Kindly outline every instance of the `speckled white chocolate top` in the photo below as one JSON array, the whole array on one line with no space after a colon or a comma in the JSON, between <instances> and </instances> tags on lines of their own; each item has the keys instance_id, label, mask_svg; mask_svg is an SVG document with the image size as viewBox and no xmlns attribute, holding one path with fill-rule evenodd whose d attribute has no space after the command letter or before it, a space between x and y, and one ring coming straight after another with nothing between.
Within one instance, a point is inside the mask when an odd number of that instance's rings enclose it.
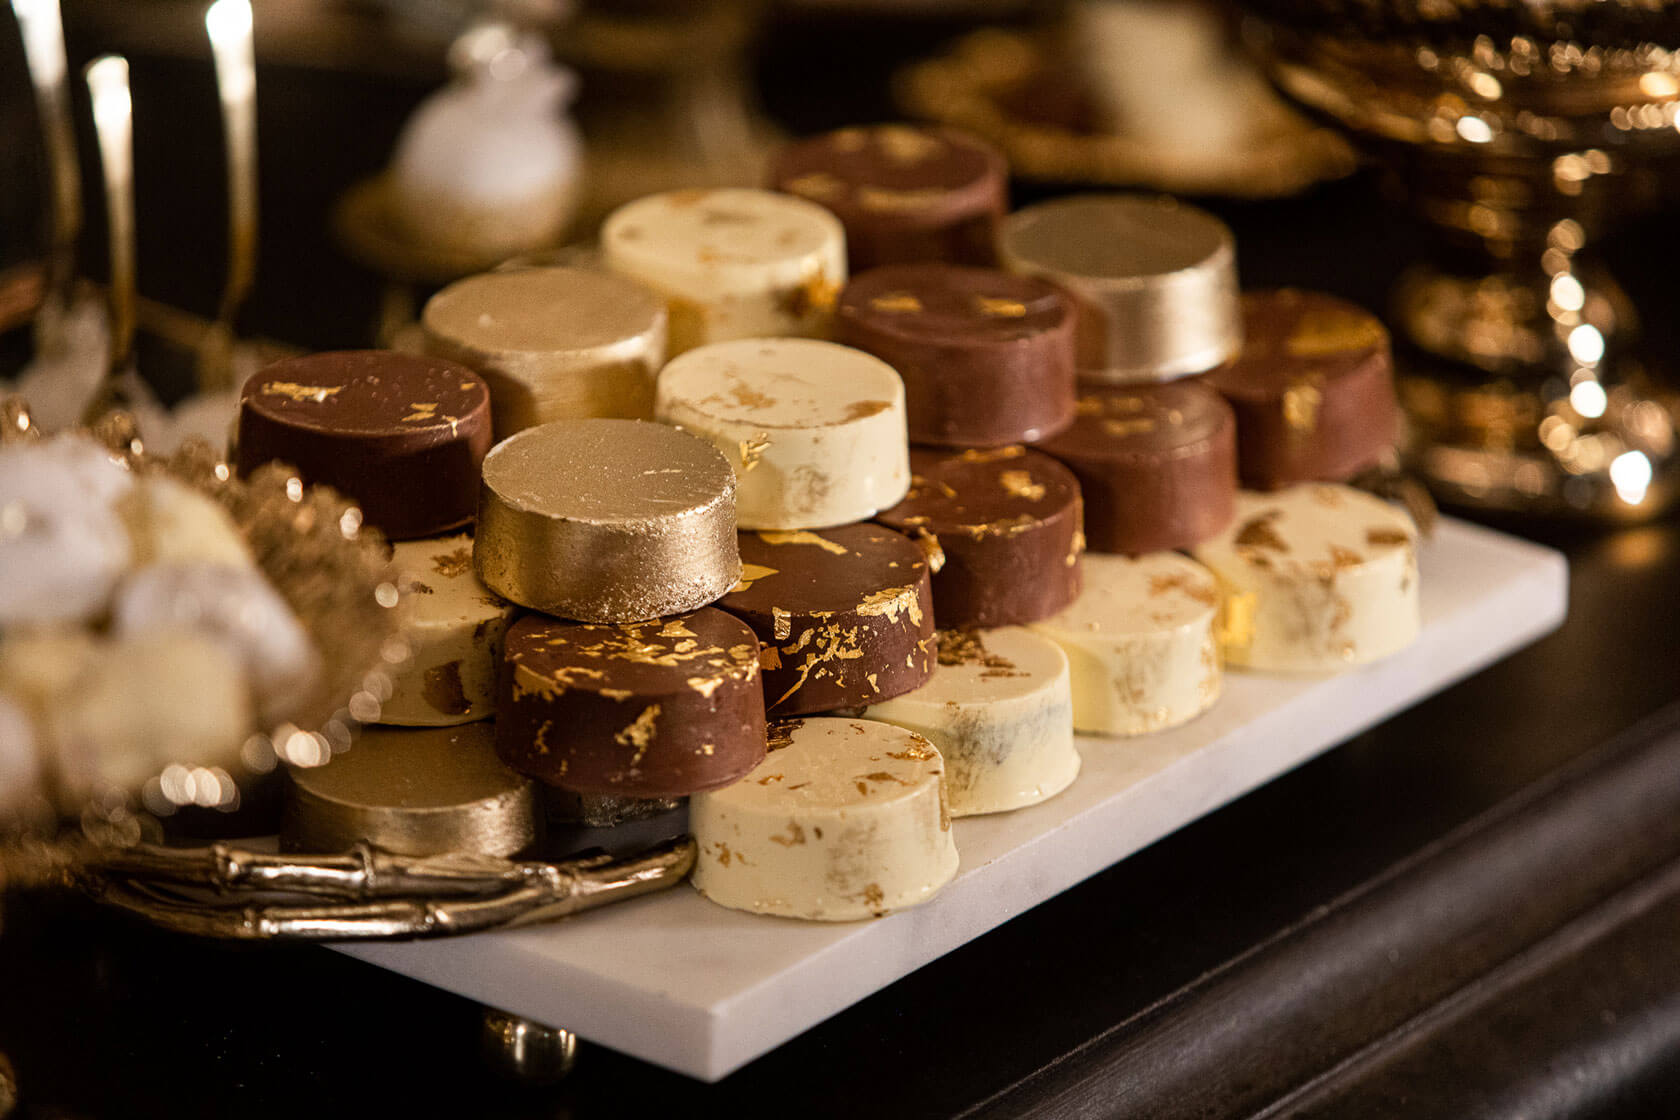
<instances>
[{"instance_id":1,"label":"speckled white chocolate top","mask_svg":"<svg viewBox=\"0 0 1680 1120\"><path fill-rule=\"evenodd\" d=\"M674 406L681 405L704 417L768 429L831 427L850 424L890 411L903 412L905 392L899 375L887 364L862 351L832 343L806 339L743 339L705 345L673 359L660 374L658 387L659 413L663 418Z\"/></svg>"},{"instance_id":2,"label":"speckled white chocolate top","mask_svg":"<svg viewBox=\"0 0 1680 1120\"><path fill-rule=\"evenodd\" d=\"M1214 576L1199 564L1174 552L1158 552L1136 557L1089 553L1083 557L1084 587L1078 599L1061 613L1036 625L1046 630L1118 634L1145 633L1174 629L1204 620L1216 609L1220 595Z\"/></svg>"},{"instance_id":3,"label":"speckled white chocolate top","mask_svg":"<svg viewBox=\"0 0 1680 1120\"><path fill-rule=\"evenodd\" d=\"M1197 556L1219 571L1247 568L1264 569L1286 580L1328 576L1361 566L1389 550L1415 548L1418 530L1407 513L1369 494L1339 484L1307 484L1272 493L1239 492L1235 516L1227 529L1196 547Z\"/></svg>"},{"instance_id":4,"label":"speckled white chocolate top","mask_svg":"<svg viewBox=\"0 0 1680 1120\"><path fill-rule=\"evenodd\" d=\"M624 205L609 216L601 232L601 245L610 265L641 274L689 277L702 272L715 286L716 293L762 289L767 278L782 282L811 266L833 264L831 280L842 281L844 234L838 219L821 206L793 196L757 189L678 190L645 197Z\"/></svg>"},{"instance_id":5,"label":"speckled white chocolate top","mask_svg":"<svg viewBox=\"0 0 1680 1120\"><path fill-rule=\"evenodd\" d=\"M397 542L393 547L392 567L408 626L449 626L485 621L510 613L512 606L485 587L473 570L471 535L461 534L448 537Z\"/></svg>"},{"instance_id":6,"label":"speckled white chocolate top","mask_svg":"<svg viewBox=\"0 0 1680 1120\"><path fill-rule=\"evenodd\" d=\"M949 631L941 633L938 664L926 685L890 703L957 704L968 705L1035 696L1067 671L1067 657L1054 642L1023 627L1012 626L980 631Z\"/></svg>"},{"instance_id":7,"label":"speckled white chocolate top","mask_svg":"<svg viewBox=\"0 0 1680 1120\"><path fill-rule=\"evenodd\" d=\"M770 753L752 772L731 787L704 795L732 808L760 812L839 812L858 807L884 806L909 797L940 780L944 767L939 753L920 736L896 726L871 720L827 718L792 720L793 730L781 748L773 734Z\"/></svg>"}]
</instances>

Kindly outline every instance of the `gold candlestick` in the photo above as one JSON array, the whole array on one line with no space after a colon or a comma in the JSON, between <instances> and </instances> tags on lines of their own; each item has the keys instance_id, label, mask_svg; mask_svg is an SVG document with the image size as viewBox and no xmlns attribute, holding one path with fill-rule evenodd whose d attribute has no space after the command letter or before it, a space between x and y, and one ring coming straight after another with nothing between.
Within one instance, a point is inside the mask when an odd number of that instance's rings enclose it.
<instances>
[{"instance_id":1,"label":"gold candlestick","mask_svg":"<svg viewBox=\"0 0 1680 1120\"><path fill-rule=\"evenodd\" d=\"M62 326L70 304L75 261L75 249L81 223L81 190L70 109L65 48L59 0L11 0L21 31L26 61L36 98L48 160L51 200L51 246L49 252L46 296L36 320L36 346L45 354L57 353L63 343Z\"/></svg>"},{"instance_id":2,"label":"gold candlestick","mask_svg":"<svg viewBox=\"0 0 1680 1120\"><path fill-rule=\"evenodd\" d=\"M200 383L206 389L231 387L233 378L234 319L253 285L257 251L257 163L255 105L255 75L252 10L249 0L215 0L206 11L205 22L213 53L223 125L226 154L229 234L228 272L215 323L200 354Z\"/></svg>"},{"instance_id":3,"label":"gold candlestick","mask_svg":"<svg viewBox=\"0 0 1680 1120\"><path fill-rule=\"evenodd\" d=\"M1597 0L1582 5L1473 0L1431 6L1405 0L1244 0L1259 18L1250 35L1279 87L1295 100L1339 122L1396 173L1417 212L1437 233L1440 251L1413 264L1395 290L1392 319L1409 347L1397 372L1411 431L1410 462L1448 502L1509 511L1631 521L1655 517L1680 497L1680 404L1638 361L1633 307L1607 270L1580 255L1596 234L1658 200L1680 150L1680 0Z\"/></svg>"}]
</instances>

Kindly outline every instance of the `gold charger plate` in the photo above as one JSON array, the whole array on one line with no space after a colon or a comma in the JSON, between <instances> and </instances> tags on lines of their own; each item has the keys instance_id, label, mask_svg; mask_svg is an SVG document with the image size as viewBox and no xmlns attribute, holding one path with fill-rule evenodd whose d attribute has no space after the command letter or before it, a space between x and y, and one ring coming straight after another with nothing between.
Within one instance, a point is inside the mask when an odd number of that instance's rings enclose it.
<instances>
[{"instance_id":1,"label":"gold charger plate","mask_svg":"<svg viewBox=\"0 0 1680 1120\"><path fill-rule=\"evenodd\" d=\"M1044 35L989 29L963 36L945 55L911 65L896 77L896 93L910 114L971 131L1000 147L1016 176L1037 181L1145 187L1180 194L1259 198L1286 197L1319 182L1348 175L1357 164L1353 151L1339 135L1292 112L1269 114L1276 122L1253 131L1248 143L1206 154L1189 145L1171 146L1106 130L1092 100L1070 75L1077 67Z\"/></svg>"}]
</instances>

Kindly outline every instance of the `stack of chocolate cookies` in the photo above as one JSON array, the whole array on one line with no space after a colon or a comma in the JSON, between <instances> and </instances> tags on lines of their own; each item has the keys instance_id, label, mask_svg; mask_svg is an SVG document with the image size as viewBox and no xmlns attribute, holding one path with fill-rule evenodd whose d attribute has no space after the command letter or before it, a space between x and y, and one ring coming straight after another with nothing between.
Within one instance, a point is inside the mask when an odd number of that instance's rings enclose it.
<instances>
[{"instance_id":1,"label":"stack of chocolate cookies","mask_svg":"<svg viewBox=\"0 0 1680 1120\"><path fill-rule=\"evenodd\" d=\"M247 385L239 448L242 469L275 457L352 494L393 542L409 659L394 671L382 721L455 731L537 791L527 801L570 823L612 824L689 799L699 891L725 906L792 917L847 921L929 899L957 870L952 818L1034 806L1069 787L1081 769L1075 730L1133 737L1185 723L1219 700L1225 668L1330 673L1398 650L1417 630L1416 532L1406 515L1344 484L1393 448L1395 415L1386 336L1377 320L1329 297L1289 292L1237 295L1233 239L1217 218L1171 200L1098 195L1005 214L1004 164L984 143L949 131L894 125L841 130L791 147L774 165L771 190L680 191L631 202L604 225L601 269L546 269L471 277L437 295L424 313L429 357L329 353L269 368Z\"/></svg>"}]
</instances>

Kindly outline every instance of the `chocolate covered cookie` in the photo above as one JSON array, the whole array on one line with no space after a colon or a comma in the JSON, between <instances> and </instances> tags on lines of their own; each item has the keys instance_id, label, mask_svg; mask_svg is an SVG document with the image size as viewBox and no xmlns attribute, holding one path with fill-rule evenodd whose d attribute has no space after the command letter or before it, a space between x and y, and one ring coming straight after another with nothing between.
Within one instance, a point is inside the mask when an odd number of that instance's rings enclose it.
<instances>
[{"instance_id":1,"label":"chocolate covered cookie","mask_svg":"<svg viewBox=\"0 0 1680 1120\"><path fill-rule=\"evenodd\" d=\"M851 267L855 271L896 262L943 261L985 266L993 262L996 225L1007 209L1007 166L1001 154L978 138L950 129L899 124L844 128L803 140L784 149L774 160L770 181L776 189L805 197L833 211L845 226Z\"/></svg>"},{"instance_id":2,"label":"chocolate covered cookie","mask_svg":"<svg viewBox=\"0 0 1680 1120\"><path fill-rule=\"evenodd\" d=\"M274 459L293 465L307 484L326 484L357 500L366 521L396 540L434 536L471 524L476 508L480 464L492 443L489 391L484 381L470 369L445 359L377 350L316 353L273 363L249 379L242 390L235 461L242 475Z\"/></svg>"},{"instance_id":3,"label":"chocolate covered cookie","mask_svg":"<svg viewBox=\"0 0 1680 1120\"><path fill-rule=\"evenodd\" d=\"M1394 387L1389 334L1379 319L1360 307L1324 293L1283 289L1245 294L1242 301L1244 341L1240 354L1208 376L1208 382L1226 397L1236 412L1240 474L1245 487L1268 490L1308 481L1344 482L1384 457L1396 444L1399 416Z\"/></svg>"},{"instance_id":4,"label":"chocolate covered cookie","mask_svg":"<svg viewBox=\"0 0 1680 1120\"><path fill-rule=\"evenodd\" d=\"M1125 387L1086 387L1079 396L1076 419L1068 428L1042 445L1042 450L1065 464L1078 479L1085 503L1085 534L1092 551L1133 554L1190 547L1224 528L1231 520L1237 485L1237 431L1232 410L1216 392L1197 381L1183 380L1166 384Z\"/></svg>"},{"instance_id":5,"label":"chocolate covered cookie","mask_svg":"<svg viewBox=\"0 0 1680 1120\"><path fill-rule=\"evenodd\" d=\"M839 341L878 356L897 371L904 382L911 442L936 446L987 447L1041 440L1064 428L1073 417L1075 376L1074 330L1077 316L1072 301L1055 286L1037 279L990 270L938 264L884 266L854 278L842 292L837 317Z\"/></svg>"},{"instance_id":6,"label":"chocolate covered cookie","mask_svg":"<svg viewBox=\"0 0 1680 1120\"><path fill-rule=\"evenodd\" d=\"M741 583L717 604L750 625L763 645L762 663L766 708L774 717L857 707L899 695L921 685L933 670L936 648L933 604L927 563L922 548L904 536L879 525L855 524L826 530L741 533L740 546L743 562Z\"/></svg>"},{"instance_id":7,"label":"chocolate covered cookie","mask_svg":"<svg viewBox=\"0 0 1680 1120\"><path fill-rule=\"evenodd\" d=\"M676 797L728 785L762 760L766 742L764 699L759 680L759 647L753 632L739 620L711 607L690 613L646 622L612 625L571 623L529 614L509 628L497 705L496 740L499 756L517 771L575 793L642 798Z\"/></svg>"},{"instance_id":8,"label":"chocolate covered cookie","mask_svg":"<svg viewBox=\"0 0 1680 1120\"><path fill-rule=\"evenodd\" d=\"M878 516L882 523L908 534L925 536L944 558L932 580L936 616L943 628L992 627L1031 622L1056 613L1073 601L1080 589L1080 556L1085 546L1079 485L1068 469L1042 453L1017 446L948 453L919 449L912 450L912 488L904 500Z\"/></svg>"}]
</instances>

